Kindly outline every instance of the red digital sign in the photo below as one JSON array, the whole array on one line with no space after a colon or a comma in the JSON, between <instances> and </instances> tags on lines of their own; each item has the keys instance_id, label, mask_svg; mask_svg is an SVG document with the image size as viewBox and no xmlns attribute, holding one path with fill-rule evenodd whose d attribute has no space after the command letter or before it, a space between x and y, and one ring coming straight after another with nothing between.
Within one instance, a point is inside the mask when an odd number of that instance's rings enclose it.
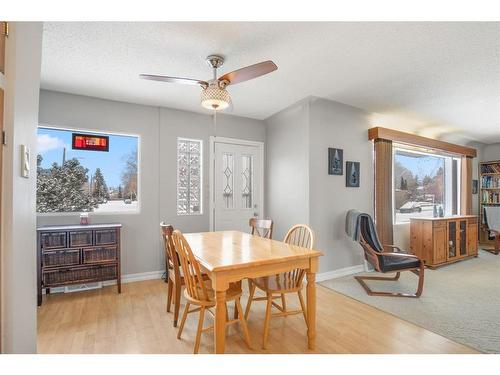
<instances>
[{"instance_id":1,"label":"red digital sign","mask_svg":"<svg viewBox=\"0 0 500 375\"><path fill-rule=\"evenodd\" d=\"M72 149L78 150L101 151L105 151L105 152L109 151L109 137L107 136L96 135L84 134L72 133Z\"/></svg>"}]
</instances>

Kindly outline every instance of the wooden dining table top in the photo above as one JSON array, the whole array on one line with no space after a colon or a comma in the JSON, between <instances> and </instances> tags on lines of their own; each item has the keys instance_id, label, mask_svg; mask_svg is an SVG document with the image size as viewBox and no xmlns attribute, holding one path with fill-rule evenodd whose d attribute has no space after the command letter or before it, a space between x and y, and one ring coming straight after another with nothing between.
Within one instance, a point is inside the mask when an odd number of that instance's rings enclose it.
<instances>
[{"instance_id":1,"label":"wooden dining table top","mask_svg":"<svg viewBox=\"0 0 500 375\"><path fill-rule=\"evenodd\" d=\"M320 250L310 249L289 244L280 241L272 240L249 234L237 231L218 231L214 232L189 233L184 235L189 244L193 253L202 266L211 272L244 268L289 261L299 259L318 257L324 255Z\"/></svg>"}]
</instances>

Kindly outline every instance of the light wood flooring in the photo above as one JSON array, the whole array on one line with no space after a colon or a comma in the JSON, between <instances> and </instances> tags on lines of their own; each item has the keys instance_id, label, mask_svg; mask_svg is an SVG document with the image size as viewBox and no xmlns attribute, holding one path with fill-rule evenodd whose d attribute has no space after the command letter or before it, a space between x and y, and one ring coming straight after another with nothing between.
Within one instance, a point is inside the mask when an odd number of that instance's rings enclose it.
<instances>
[{"instance_id":1,"label":"light wood flooring","mask_svg":"<svg viewBox=\"0 0 500 375\"><path fill-rule=\"evenodd\" d=\"M117 294L114 285L97 290L67 294L55 294L44 296L43 304L38 311L38 353L192 353L197 323L197 314L190 314L181 340L176 339L177 329L172 326L173 313L166 313L166 300L167 286L162 280L153 280L124 284L122 288L122 294ZM474 350L384 312L318 285L317 290L317 347L314 353L475 353ZM307 349L306 328L302 315L271 318L268 349L263 351L260 347L265 303L254 302L249 317L249 326L253 349L247 349L237 325L227 328L226 353L312 353ZM202 335L200 353L213 353L213 331ZM297 297L289 295L286 303L292 308L298 306ZM205 326L214 323L208 313ZM242 303L245 308L247 298L243 298ZM231 303L230 315L233 307Z\"/></svg>"}]
</instances>

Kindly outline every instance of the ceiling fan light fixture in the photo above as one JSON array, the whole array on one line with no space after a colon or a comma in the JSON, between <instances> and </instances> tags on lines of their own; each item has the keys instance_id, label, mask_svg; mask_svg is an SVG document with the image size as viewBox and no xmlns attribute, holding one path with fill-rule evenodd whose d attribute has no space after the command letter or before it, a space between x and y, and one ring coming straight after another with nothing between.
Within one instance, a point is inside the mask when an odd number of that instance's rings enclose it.
<instances>
[{"instance_id":1,"label":"ceiling fan light fixture","mask_svg":"<svg viewBox=\"0 0 500 375\"><path fill-rule=\"evenodd\" d=\"M211 84L201 92L201 105L205 108L211 110L219 111L225 109L229 106L231 102L231 98L229 94L225 88L220 88L218 84Z\"/></svg>"}]
</instances>

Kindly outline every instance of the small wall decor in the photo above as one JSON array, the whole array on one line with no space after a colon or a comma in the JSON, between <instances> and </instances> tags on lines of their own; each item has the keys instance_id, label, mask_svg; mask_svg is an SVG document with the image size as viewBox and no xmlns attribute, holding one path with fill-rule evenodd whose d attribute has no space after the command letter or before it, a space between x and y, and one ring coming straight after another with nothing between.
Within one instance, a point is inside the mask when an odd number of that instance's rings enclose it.
<instances>
[{"instance_id":1,"label":"small wall decor","mask_svg":"<svg viewBox=\"0 0 500 375\"><path fill-rule=\"evenodd\" d=\"M477 194L478 192L478 180L474 179L472 181L472 194Z\"/></svg>"},{"instance_id":2,"label":"small wall decor","mask_svg":"<svg viewBox=\"0 0 500 375\"><path fill-rule=\"evenodd\" d=\"M343 151L342 149L332 148L328 148L328 174L331 175L343 175Z\"/></svg>"},{"instance_id":3,"label":"small wall decor","mask_svg":"<svg viewBox=\"0 0 500 375\"><path fill-rule=\"evenodd\" d=\"M346 164L346 187L359 187L360 185L360 163L358 162L347 161Z\"/></svg>"}]
</instances>

